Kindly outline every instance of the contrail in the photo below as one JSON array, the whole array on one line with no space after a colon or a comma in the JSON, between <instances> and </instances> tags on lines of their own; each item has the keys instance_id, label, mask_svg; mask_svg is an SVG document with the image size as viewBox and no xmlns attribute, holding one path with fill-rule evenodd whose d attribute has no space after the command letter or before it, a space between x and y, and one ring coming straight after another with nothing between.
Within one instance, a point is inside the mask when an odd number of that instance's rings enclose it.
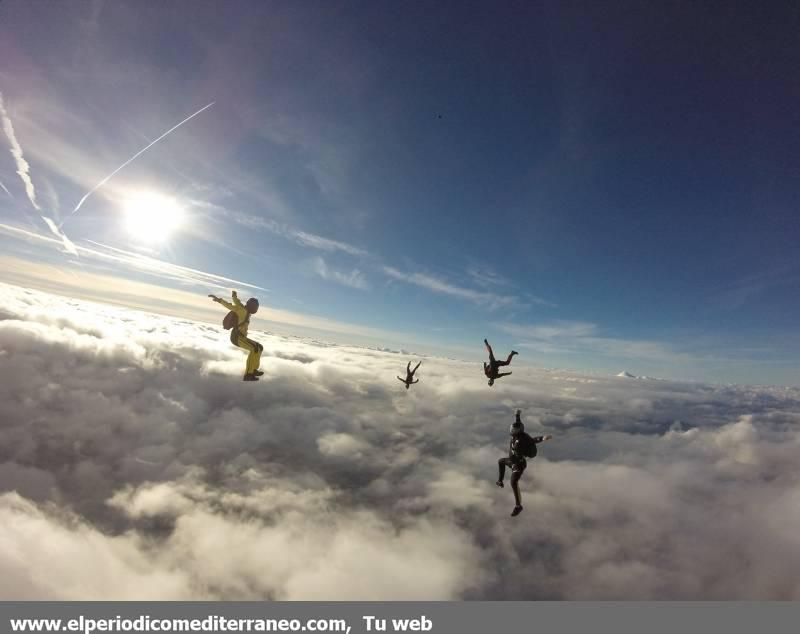
<instances>
[{"instance_id":1,"label":"contrail","mask_svg":"<svg viewBox=\"0 0 800 634\"><path fill-rule=\"evenodd\" d=\"M44 215L40 206L37 202L35 189L29 173L29 165L24 157L22 148L16 137L13 125L4 104L2 93L0 91L0 114L3 129L11 145L10 151L14 158L17 168L17 172L24 184L27 196L33 207L38 211L40 216L54 235L60 239L66 252L78 257L78 252L75 246L59 228L52 219ZM12 195L5 186L0 183L4 191L10 196Z\"/></svg>"},{"instance_id":2,"label":"contrail","mask_svg":"<svg viewBox=\"0 0 800 634\"><path fill-rule=\"evenodd\" d=\"M0 183L0 188L2 188L6 193L9 196L13 198L12 194L10 192L5 185L1 182Z\"/></svg>"},{"instance_id":3,"label":"contrail","mask_svg":"<svg viewBox=\"0 0 800 634\"><path fill-rule=\"evenodd\" d=\"M70 217L75 214L90 195L102 186L117 173L133 161L148 149L175 130L193 118L212 106L216 102L211 102L173 127L168 130L141 150L103 179L88 192L84 195L70 215Z\"/></svg>"},{"instance_id":4,"label":"contrail","mask_svg":"<svg viewBox=\"0 0 800 634\"><path fill-rule=\"evenodd\" d=\"M51 218L41 215L42 219L47 225L53 234L60 238L65 251L77 257L79 256L78 250L75 246L61 230Z\"/></svg>"},{"instance_id":5,"label":"contrail","mask_svg":"<svg viewBox=\"0 0 800 634\"><path fill-rule=\"evenodd\" d=\"M0 118L2 118L2 125L5 133L11 145L10 151L14 158L17 168L17 172L24 184L27 195L31 203L36 210L40 211L39 205L37 204L35 188L29 175L29 165L24 158L22 149L16 137L12 123L4 104L2 92L0 92ZM4 185L3 189L8 192Z\"/></svg>"}]
</instances>

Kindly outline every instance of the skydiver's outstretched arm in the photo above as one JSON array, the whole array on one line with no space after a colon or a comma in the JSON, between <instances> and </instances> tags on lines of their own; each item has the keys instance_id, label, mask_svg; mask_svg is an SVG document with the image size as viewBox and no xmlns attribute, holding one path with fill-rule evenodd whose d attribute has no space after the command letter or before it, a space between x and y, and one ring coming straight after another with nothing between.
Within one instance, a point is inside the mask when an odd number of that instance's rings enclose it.
<instances>
[{"instance_id":1,"label":"skydiver's outstretched arm","mask_svg":"<svg viewBox=\"0 0 800 634\"><path fill-rule=\"evenodd\" d=\"M214 295L210 294L208 296L214 300L212 301L214 301L224 306L229 310L233 310L234 306L234 305Z\"/></svg>"},{"instance_id":2,"label":"skydiver's outstretched arm","mask_svg":"<svg viewBox=\"0 0 800 634\"><path fill-rule=\"evenodd\" d=\"M511 372L508 372L504 373L498 373L496 377L497 378L499 378L510 375L513 373Z\"/></svg>"},{"instance_id":3,"label":"skydiver's outstretched arm","mask_svg":"<svg viewBox=\"0 0 800 634\"><path fill-rule=\"evenodd\" d=\"M413 381L410 383L415 384L419 382L419 379Z\"/></svg>"},{"instance_id":4,"label":"skydiver's outstretched arm","mask_svg":"<svg viewBox=\"0 0 800 634\"><path fill-rule=\"evenodd\" d=\"M406 380L401 378L402 377L397 376L396 378L400 381L405 384L406 382Z\"/></svg>"}]
</instances>

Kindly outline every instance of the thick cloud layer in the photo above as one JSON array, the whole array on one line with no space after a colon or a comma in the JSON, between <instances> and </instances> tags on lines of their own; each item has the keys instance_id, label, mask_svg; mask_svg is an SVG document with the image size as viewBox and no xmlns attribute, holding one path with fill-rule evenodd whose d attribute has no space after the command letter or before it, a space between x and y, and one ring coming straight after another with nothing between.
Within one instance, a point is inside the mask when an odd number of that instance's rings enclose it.
<instances>
[{"instance_id":1,"label":"thick cloud layer","mask_svg":"<svg viewBox=\"0 0 800 634\"><path fill-rule=\"evenodd\" d=\"M522 368L490 389L481 375L481 349L472 363L426 358L417 374L422 381L407 392L395 376L404 372L405 355L254 332L265 345L264 377L257 385L239 381L244 358L215 326L81 302L2 284L0 328L0 599L645 599L800 599L800 475L800 389L715 386L595 376ZM497 458L504 454L514 407L522 407L529 431L554 434L522 478L524 513L511 519L512 492L495 487Z\"/></svg>"}]
</instances>

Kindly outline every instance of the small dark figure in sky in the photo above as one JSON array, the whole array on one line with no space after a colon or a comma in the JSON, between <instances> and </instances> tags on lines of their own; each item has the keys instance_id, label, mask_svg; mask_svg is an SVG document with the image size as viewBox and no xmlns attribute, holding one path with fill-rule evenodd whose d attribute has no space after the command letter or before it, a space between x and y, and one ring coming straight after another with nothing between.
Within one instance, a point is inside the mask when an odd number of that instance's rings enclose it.
<instances>
[{"instance_id":1,"label":"small dark figure in sky","mask_svg":"<svg viewBox=\"0 0 800 634\"><path fill-rule=\"evenodd\" d=\"M494 356L492 348L485 338L484 342L489 354L489 364L484 362L484 372L489 380L488 385L493 387L495 379L513 374L511 372L501 373L497 372L499 368L510 364L513 356L518 354L518 352L512 350L506 361L497 361Z\"/></svg>"},{"instance_id":2,"label":"small dark figure in sky","mask_svg":"<svg viewBox=\"0 0 800 634\"><path fill-rule=\"evenodd\" d=\"M407 391L410 387L410 385L418 383L420 379L413 380L415 373L421 364L421 361L417 364L413 370L410 369L410 360L407 365L407 375L406 380L398 376L398 380L405 384Z\"/></svg>"},{"instance_id":3,"label":"small dark figure in sky","mask_svg":"<svg viewBox=\"0 0 800 634\"><path fill-rule=\"evenodd\" d=\"M499 478L496 483L500 488L504 487L503 481L506 467L511 468L511 485L515 499L515 506L510 516L517 516L523 509L521 502L521 496L519 488L519 481L527 466L526 458L534 458L537 454L537 444L552 439L551 435L531 437L524 430L524 426L521 420L521 410L517 410L515 421L510 428L510 440L508 457L504 457L498 460L499 472Z\"/></svg>"}]
</instances>

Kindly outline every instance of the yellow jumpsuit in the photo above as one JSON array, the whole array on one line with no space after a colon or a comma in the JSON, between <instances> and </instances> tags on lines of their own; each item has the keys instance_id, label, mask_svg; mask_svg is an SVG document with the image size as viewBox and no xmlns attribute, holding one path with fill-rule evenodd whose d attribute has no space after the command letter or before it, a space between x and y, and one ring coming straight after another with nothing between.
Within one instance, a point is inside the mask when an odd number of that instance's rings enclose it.
<instances>
[{"instance_id":1,"label":"yellow jumpsuit","mask_svg":"<svg viewBox=\"0 0 800 634\"><path fill-rule=\"evenodd\" d=\"M231 331L231 342L235 345L247 351L248 355L246 363L246 369L245 374L249 375L259 368L260 364L260 358L263 350L263 346L247 337L250 313L246 309L237 297L233 297L233 304L222 299L219 299L219 303L236 313L238 320L238 326Z\"/></svg>"}]
</instances>

